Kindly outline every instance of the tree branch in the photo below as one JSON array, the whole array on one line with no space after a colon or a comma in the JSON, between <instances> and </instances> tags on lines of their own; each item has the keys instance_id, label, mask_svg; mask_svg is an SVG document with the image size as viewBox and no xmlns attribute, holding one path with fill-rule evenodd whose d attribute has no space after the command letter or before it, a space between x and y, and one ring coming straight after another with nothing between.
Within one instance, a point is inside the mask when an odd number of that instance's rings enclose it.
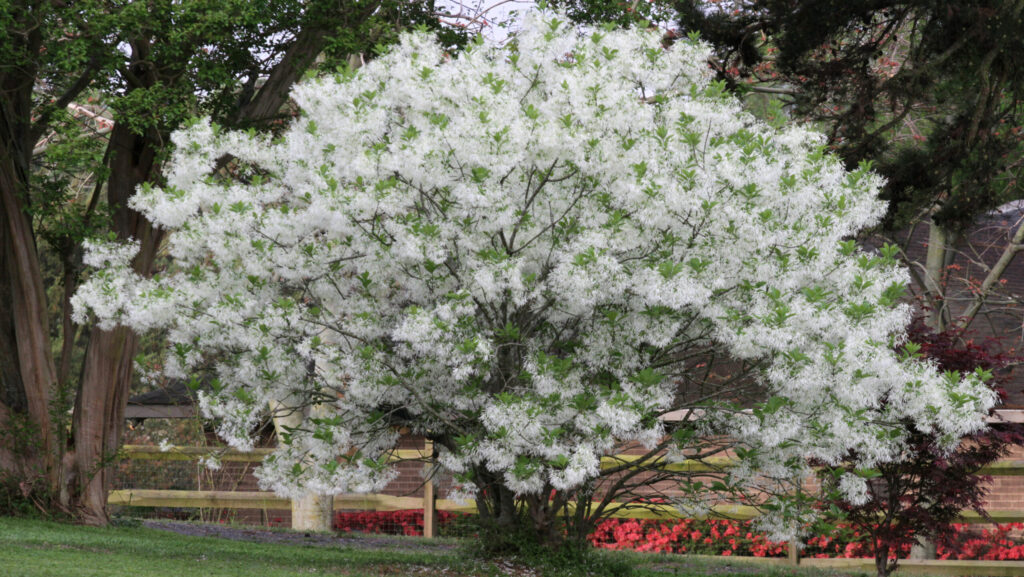
<instances>
[{"instance_id":1,"label":"tree branch","mask_svg":"<svg viewBox=\"0 0 1024 577\"><path fill-rule=\"evenodd\" d=\"M315 60L325 45L327 30L317 27L307 27L300 31L280 62L272 70L267 80L253 98L240 106L235 116L235 121L240 124L250 124L269 119L278 115L283 105L287 102L291 89Z\"/></svg>"},{"instance_id":2,"label":"tree branch","mask_svg":"<svg viewBox=\"0 0 1024 577\"><path fill-rule=\"evenodd\" d=\"M966 328L971 324L1007 268L1012 262L1018 252L1024 248L1024 224L1019 219L1017 223L1018 228L998 260L989 271L972 303L958 322L960 328Z\"/></svg>"},{"instance_id":3,"label":"tree branch","mask_svg":"<svg viewBox=\"0 0 1024 577\"><path fill-rule=\"evenodd\" d=\"M79 77L56 99L54 103L44 109L33 123L31 130L32 142L37 142L48 127L54 113L58 110L63 110L75 100L79 94L91 84L94 75L98 69L98 61L94 56Z\"/></svg>"},{"instance_id":4,"label":"tree branch","mask_svg":"<svg viewBox=\"0 0 1024 577\"><path fill-rule=\"evenodd\" d=\"M794 96L800 93L798 90L794 88L779 87L773 86L761 86L756 84L746 85L746 88L753 92L782 95Z\"/></svg>"}]
</instances>

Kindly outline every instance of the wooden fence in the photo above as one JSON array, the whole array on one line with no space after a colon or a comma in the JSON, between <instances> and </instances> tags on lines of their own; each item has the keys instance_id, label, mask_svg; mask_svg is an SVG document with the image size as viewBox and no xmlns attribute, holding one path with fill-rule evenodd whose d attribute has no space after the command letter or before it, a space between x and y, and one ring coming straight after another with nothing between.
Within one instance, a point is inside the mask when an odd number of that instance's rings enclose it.
<instances>
[{"instance_id":1,"label":"wooden fence","mask_svg":"<svg viewBox=\"0 0 1024 577\"><path fill-rule=\"evenodd\" d=\"M291 500L280 497L271 492L249 491L131 489L112 490L107 501L111 505L149 507L247 509L276 510L291 508ZM476 513L476 504L437 499L434 484L428 479L424 484L423 497L405 497L376 494L349 494L334 496L333 510L392 511L414 509L424 509L424 537L433 537L435 533L435 512L439 510L466 513ZM950 575L1024 576L1024 561L920 561L900 560L900 572L908 574ZM128 445L123 447L124 456L131 460L172 461L194 461L214 453L223 462L259 462L274 449L259 448L248 452L212 449L208 447L173 447L166 451L154 446ZM641 456L615 455L602 458L602 469L621 465L625 462L635 461L637 466L657 466L674 471L696 473L718 471L732 463L729 457L715 458L701 462L640 462ZM797 549L791 545L788 559L758 559L766 563L784 563L858 571L874 572L873 559L800 559ZM655 519L681 518L679 511L670 504L645 504L643 508L625 503L611 506L610 518ZM958 521L965 523L999 523L1024 522L1024 509L988 510L989 520L972 511L963 512ZM985 467L978 473L993 476L1024 476L1024 460L1003 460ZM712 509L714 514L741 520L751 519L758 515L757 508L740 505L721 505ZM391 456L391 461L429 461L430 450L397 450Z\"/></svg>"}]
</instances>

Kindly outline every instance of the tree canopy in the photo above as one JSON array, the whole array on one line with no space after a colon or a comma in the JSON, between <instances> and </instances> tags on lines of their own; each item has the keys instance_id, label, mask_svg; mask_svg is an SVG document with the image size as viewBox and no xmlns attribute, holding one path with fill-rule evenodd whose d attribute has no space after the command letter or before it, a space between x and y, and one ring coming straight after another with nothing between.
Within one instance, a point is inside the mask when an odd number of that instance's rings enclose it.
<instances>
[{"instance_id":1,"label":"tree canopy","mask_svg":"<svg viewBox=\"0 0 1024 577\"><path fill-rule=\"evenodd\" d=\"M1022 20L1022 4L1013 1L945 0L754 0L717 5L699 0L675 1L682 29L699 32L715 46L720 72L741 90L751 81L774 87L775 93L791 100L798 116L822 123L835 150L851 165L870 158L887 180L882 196L891 202L889 225L901 226L931 211L937 224L955 231L964 230L979 215L1021 195L1020 162L1022 152L1020 127L1024 121L1024 96Z\"/></svg>"}]
</instances>

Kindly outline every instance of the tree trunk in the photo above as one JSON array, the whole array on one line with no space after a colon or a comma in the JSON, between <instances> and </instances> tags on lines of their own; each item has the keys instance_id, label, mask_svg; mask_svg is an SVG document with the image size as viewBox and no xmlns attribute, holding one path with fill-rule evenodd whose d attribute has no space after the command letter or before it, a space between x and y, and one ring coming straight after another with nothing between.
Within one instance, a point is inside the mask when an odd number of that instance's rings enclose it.
<instances>
[{"instance_id":1,"label":"tree trunk","mask_svg":"<svg viewBox=\"0 0 1024 577\"><path fill-rule=\"evenodd\" d=\"M517 553L526 543L522 542L525 533L521 524L524 520L519 514L515 494L502 484L503 475L493 473L480 466L475 469L474 483L477 487L476 505L481 523L480 539L485 550L492 554Z\"/></svg>"},{"instance_id":2,"label":"tree trunk","mask_svg":"<svg viewBox=\"0 0 1024 577\"><path fill-rule=\"evenodd\" d=\"M926 324L936 332L943 332L948 325L946 321L949 311L945 300L944 281L946 268L950 261L952 253L949 245L952 235L947 229L932 220L929 227L929 237L927 249L924 280L926 285L923 289L929 293L932 306L926 317Z\"/></svg>"},{"instance_id":3,"label":"tree trunk","mask_svg":"<svg viewBox=\"0 0 1024 577\"><path fill-rule=\"evenodd\" d=\"M107 498L113 480L108 465L119 449L124 428L124 415L133 375L133 357L137 338L131 330L121 327L110 331L93 330L89 338L82 378L76 399L73 426L74 451L72 455L72 476L68 479L75 489L75 512L82 522L92 525L104 525L108 523Z\"/></svg>"},{"instance_id":4,"label":"tree trunk","mask_svg":"<svg viewBox=\"0 0 1024 577\"><path fill-rule=\"evenodd\" d=\"M11 125L18 120L10 118L11 107L4 106L0 114L0 200L0 326L0 402L5 408L0 414L0 430L19 438L7 439L6 460L14 461L3 468L16 474L39 475L46 479L50 491L57 488L60 472L56 456L58 450L51 415L53 394L56 382L56 370L52 356L45 291L38 260L32 226L27 210L27 159L7 136L24 128Z\"/></svg>"},{"instance_id":5,"label":"tree trunk","mask_svg":"<svg viewBox=\"0 0 1024 577\"><path fill-rule=\"evenodd\" d=\"M548 498L551 492L551 487L545 487L539 495L531 495L526 498L527 509L534 533L539 544L551 548L556 548L564 542L564 538L558 529L558 509Z\"/></svg>"},{"instance_id":6,"label":"tree trunk","mask_svg":"<svg viewBox=\"0 0 1024 577\"><path fill-rule=\"evenodd\" d=\"M889 562L885 559L875 558L876 574L877 577L889 577L889 572L887 568Z\"/></svg>"},{"instance_id":7,"label":"tree trunk","mask_svg":"<svg viewBox=\"0 0 1024 577\"><path fill-rule=\"evenodd\" d=\"M950 325L952 312L946 300L946 269L953 261L955 254L953 250L956 234L933 220L930 223L925 267L926 271L925 280L926 285L925 290L930 293L933 307L925 318L926 324L935 332L944 332ZM937 559L936 544L924 536L919 536L911 551L911 559Z\"/></svg>"},{"instance_id":8,"label":"tree trunk","mask_svg":"<svg viewBox=\"0 0 1024 577\"><path fill-rule=\"evenodd\" d=\"M295 530L326 532L331 530L333 518L333 495L306 494L303 497L292 499L291 509L292 515L291 526ZM306 407L294 399L287 399L280 402L274 402L270 407L273 422L278 440L286 433L288 429L301 427L306 417L313 413L317 415L322 409L315 407Z\"/></svg>"},{"instance_id":9,"label":"tree trunk","mask_svg":"<svg viewBox=\"0 0 1024 577\"><path fill-rule=\"evenodd\" d=\"M896 561L888 559L891 550L891 546L879 544L876 537L872 537L875 539L875 564L877 577L888 577L896 569Z\"/></svg>"},{"instance_id":10,"label":"tree trunk","mask_svg":"<svg viewBox=\"0 0 1024 577\"><path fill-rule=\"evenodd\" d=\"M119 449L124 428L124 415L134 371L134 360L137 338L129 329L122 327L109 331L93 328L90 335L74 410L72 471L69 478L74 509L84 523L103 526L109 521L106 503L112 480L107 466ZM108 203L113 213L113 229L121 240L134 239L140 243L140 250L134 261L136 271L144 275L150 274L162 236L142 215L127 206L138 185L153 178L159 170L155 163L156 154L163 139L158 135L143 136L132 133L127 126L116 124L110 138L110 177L107 184Z\"/></svg>"},{"instance_id":11,"label":"tree trunk","mask_svg":"<svg viewBox=\"0 0 1024 577\"><path fill-rule=\"evenodd\" d=\"M937 559L937 545L935 541L925 536L918 535L916 542L912 546L908 558L915 560L933 560Z\"/></svg>"},{"instance_id":12,"label":"tree trunk","mask_svg":"<svg viewBox=\"0 0 1024 577\"><path fill-rule=\"evenodd\" d=\"M276 65L256 96L251 101L241 102L235 120L237 124L244 126L260 123L280 115L282 106L287 102L292 88L313 63L324 47L327 30L320 28L305 28L299 32L280 62Z\"/></svg>"}]
</instances>

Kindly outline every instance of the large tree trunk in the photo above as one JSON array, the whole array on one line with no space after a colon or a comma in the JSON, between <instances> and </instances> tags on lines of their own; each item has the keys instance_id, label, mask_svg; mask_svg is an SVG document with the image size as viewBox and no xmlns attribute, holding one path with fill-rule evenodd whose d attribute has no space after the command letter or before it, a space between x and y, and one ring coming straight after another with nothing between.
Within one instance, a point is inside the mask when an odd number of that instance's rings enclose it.
<instances>
[{"instance_id":1,"label":"large tree trunk","mask_svg":"<svg viewBox=\"0 0 1024 577\"><path fill-rule=\"evenodd\" d=\"M8 473L31 479L45 478L49 490L56 490L61 470L56 457L58 449L51 414L56 375L51 349L45 292L28 207L28 179L34 133L31 123L32 93L35 70L30 64L0 71L0 89L5 95L0 101L0 434L0 475ZM21 36L26 52L39 49L41 38L36 25Z\"/></svg>"},{"instance_id":2,"label":"large tree trunk","mask_svg":"<svg viewBox=\"0 0 1024 577\"><path fill-rule=\"evenodd\" d=\"M30 223L20 199L18 182L11 180L6 166L0 168L0 287L0 335L0 385L0 403L6 408L0 415L0 429L19 438L5 439L10 450L27 460L21 465L33 469L48 478L50 489L56 488L60 469L54 465L57 450L51 418L52 401L56 375L48 329L45 292L39 267ZM23 419L24 427L11 422L17 418Z\"/></svg>"},{"instance_id":3,"label":"large tree trunk","mask_svg":"<svg viewBox=\"0 0 1024 577\"><path fill-rule=\"evenodd\" d=\"M241 102L234 120L237 124L244 126L262 123L279 115L282 107L287 101L292 88L313 63L324 47L326 36L326 30L321 28L305 28L299 32L280 62L276 65L256 96L251 100Z\"/></svg>"},{"instance_id":4,"label":"large tree trunk","mask_svg":"<svg viewBox=\"0 0 1024 577\"><path fill-rule=\"evenodd\" d=\"M124 414L133 374L133 358L137 337L129 329L121 327L111 331L93 330L89 338L82 378L76 399L73 426L74 452L68 455L71 462L69 481L72 485L75 512L82 522L93 525L105 525L109 520L107 512L107 496L113 480L108 465L119 449L124 428Z\"/></svg>"},{"instance_id":5,"label":"large tree trunk","mask_svg":"<svg viewBox=\"0 0 1024 577\"><path fill-rule=\"evenodd\" d=\"M108 522L107 497L112 481L107 464L119 450L124 427L124 414L133 377L137 336L127 328L121 327L109 332L95 327L91 330L75 405L73 429L72 485L76 512L84 523L102 525ZM138 185L153 178L159 169L155 164L159 143L164 140L158 135L136 135L125 125L117 124L111 134L110 146L110 177L107 184L108 203L113 212L113 229L121 240L133 239L139 242L140 250L134 261L135 271L145 275L150 274L162 236L142 215L127 206Z\"/></svg>"},{"instance_id":6,"label":"large tree trunk","mask_svg":"<svg viewBox=\"0 0 1024 577\"><path fill-rule=\"evenodd\" d=\"M74 504L78 514L85 523L103 525L109 521L106 502L112 481L107 464L119 449L124 427L124 415L133 376L133 361L138 339L125 328L105 332L96 328L91 331L76 402L73 432L74 452L72 458ZM140 250L134 262L134 269L141 275L150 275L162 236L142 215L127 206L140 183L154 181L159 172L155 156L168 139L166 134L137 135L121 124L116 124L110 138L110 175L107 186L109 205L114 212L113 228L121 240L134 239L140 243ZM268 81L252 101L243 103L237 121L242 124L256 123L276 115L287 100L290 88L313 61L322 48L325 36L322 31L303 31L272 73ZM147 46L139 41L134 47L146 52ZM317 502L313 509L326 509L327 505ZM156 82L151 78L139 78L140 83Z\"/></svg>"}]
</instances>

